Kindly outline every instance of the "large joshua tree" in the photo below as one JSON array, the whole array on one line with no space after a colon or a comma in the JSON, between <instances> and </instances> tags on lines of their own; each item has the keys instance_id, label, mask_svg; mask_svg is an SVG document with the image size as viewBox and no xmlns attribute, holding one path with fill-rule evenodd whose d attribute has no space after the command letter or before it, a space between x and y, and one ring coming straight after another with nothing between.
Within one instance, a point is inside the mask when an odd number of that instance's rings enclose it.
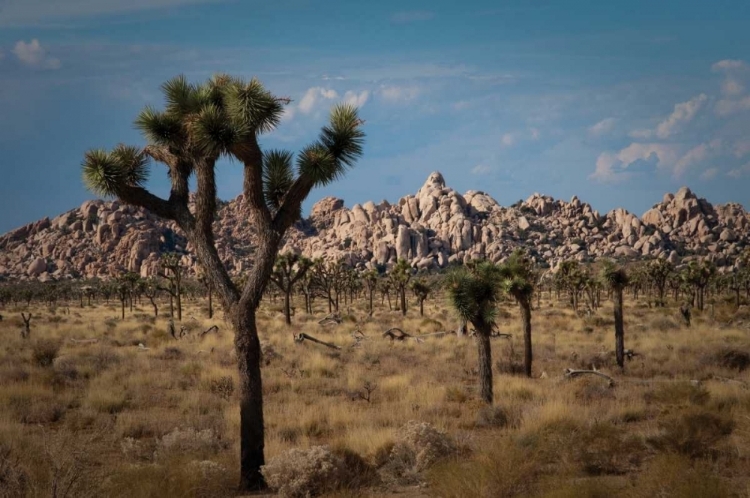
<instances>
[{"instance_id":1,"label":"large joshua tree","mask_svg":"<svg viewBox=\"0 0 750 498\"><path fill-rule=\"evenodd\" d=\"M624 355L625 351L624 344L623 298L623 292L629 281L628 275L625 269L608 260L603 266L601 272L601 280L612 290L614 309L615 335L615 351L617 364L620 368L624 368Z\"/></svg>"},{"instance_id":2,"label":"large joshua tree","mask_svg":"<svg viewBox=\"0 0 750 498\"><path fill-rule=\"evenodd\" d=\"M461 320L472 323L476 331L476 337L478 348L480 395L483 401L489 404L493 403L493 389L491 348L490 337L497 315L496 305L503 289L503 277L498 267L489 262L480 262L468 268L463 267L453 271L446 276L446 287L448 291L450 300Z\"/></svg>"},{"instance_id":3,"label":"large joshua tree","mask_svg":"<svg viewBox=\"0 0 750 498\"><path fill-rule=\"evenodd\" d=\"M250 490L266 487L260 469L264 462L264 431L259 339L256 323L256 312L273 269L279 246L286 231L300 216L302 202L314 187L328 184L340 178L361 157L364 135L357 109L348 105L335 105L330 114L330 121L321 131L317 139L294 156L286 151L261 151L259 136L277 127L288 99L273 96L257 79L247 81L219 74L203 84L191 84L181 75L161 85L167 103L163 111L147 107L138 116L136 124L149 142L144 148L118 145L112 151L88 150L82 163L85 184L96 194L118 198L124 203L142 207L163 218L174 221L184 232L234 328L240 383L241 490ZM231 280L216 248L212 225L217 211L216 182L216 162L223 156L238 161L243 169L242 199L249 224L254 228L257 244L254 262L240 287ZM146 189L150 160L165 164L171 181L171 191L168 199L158 197ZM194 209L189 208L189 178L195 174Z\"/></svg>"},{"instance_id":4,"label":"large joshua tree","mask_svg":"<svg viewBox=\"0 0 750 498\"><path fill-rule=\"evenodd\" d=\"M531 313L531 306L534 289L535 277L531 261L520 251L515 251L500 268L503 279L503 287L518 303L522 320L524 343L524 369L527 377L532 377L532 363L533 359L532 344Z\"/></svg>"}]
</instances>

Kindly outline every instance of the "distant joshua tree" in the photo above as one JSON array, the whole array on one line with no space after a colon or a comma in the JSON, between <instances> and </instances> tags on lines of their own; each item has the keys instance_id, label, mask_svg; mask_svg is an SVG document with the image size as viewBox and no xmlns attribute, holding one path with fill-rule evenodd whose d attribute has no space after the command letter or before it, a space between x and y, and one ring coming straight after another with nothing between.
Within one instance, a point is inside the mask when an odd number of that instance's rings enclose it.
<instances>
[{"instance_id":1,"label":"distant joshua tree","mask_svg":"<svg viewBox=\"0 0 750 498\"><path fill-rule=\"evenodd\" d=\"M524 368L526 376L531 377L533 356L532 349L531 306L534 288L535 277L532 264L521 251L515 251L500 268L504 290L515 299L519 305L522 321L524 341Z\"/></svg>"},{"instance_id":2,"label":"distant joshua tree","mask_svg":"<svg viewBox=\"0 0 750 498\"><path fill-rule=\"evenodd\" d=\"M475 327L478 349L480 393L481 399L490 405L493 401L493 389L491 347L490 340L492 329L496 322L497 314L497 303L503 291L503 276L498 267L489 262L481 262L469 267L460 267L454 270L445 277L445 284L452 304L461 319L471 323Z\"/></svg>"},{"instance_id":3,"label":"distant joshua tree","mask_svg":"<svg viewBox=\"0 0 750 498\"><path fill-rule=\"evenodd\" d=\"M291 325L291 297L295 284L304 277L308 270L312 267L313 263L310 259L290 253L278 256L272 273L270 279L284 294L284 311L285 321L287 325Z\"/></svg>"},{"instance_id":4,"label":"distant joshua tree","mask_svg":"<svg viewBox=\"0 0 750 498\"><path fill-rule=\"evenodd\" d=\"M629 281L627 272L621 267L610 261L607 261L602 268L600 275L602 282L612 290L614 307L615 337L615 351L617 364L620 368L624 368L624 355L625 357L624 338L623 307L623 292Z\"/></svg>"},{"instance_id":5,"label":"distant joshua tree","mask_svg":"<svg viewBox=\"0 0 750 498\"><path fill-rule=\"evenodd\" d=\"M256 312L271 276L280 244L288 228L300 217L301 205L314 187L329 184L342 177L361 155L364 136L357 108L347 105L335 106L330 115L330 123L322 129L317 139L295 157L289 152L261 151L259 136L274 129L280 122L285 106L291 100L274 96L257 80L246 81L225 75L218 75L203 84L192 84L182 75L161 85L167 104L163 112L147 106L135 122L150 143L144 148L118 145L111 151L89 150L83 162L83 179L91 191L103 196L116 197L126 204L143 207L155 215L174 222L188 240L222 304L228 321L233 324L240 382L240 487L242 492L266 488L260 469L264 462L264 430L259 338L257 333ZM236 159L243 171L242 197L249 223L257 232L257 243L253 266L248 270L245 284L240 288L232 281L217 251L213 226L217 212L216 163L222 156ZM171 181L171 192L166 200L146 190L150 160L165 164ZM195 176L194 208L189 207L190 179Z\"/></svg>"}]
</instances>

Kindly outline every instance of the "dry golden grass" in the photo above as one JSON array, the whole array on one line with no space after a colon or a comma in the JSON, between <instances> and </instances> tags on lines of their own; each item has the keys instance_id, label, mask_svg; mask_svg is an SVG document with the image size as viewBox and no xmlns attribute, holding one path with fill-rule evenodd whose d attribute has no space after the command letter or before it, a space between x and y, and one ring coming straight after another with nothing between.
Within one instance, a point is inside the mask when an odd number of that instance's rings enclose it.
<instances>
[{"instance_id":1,"label":"dry golden grass","mask_svg":"<svg viewBox=\"0 0 750 498\"><path fill-rule=\"evenodd\" d=\"M717 306L715 312L694 316L693 328L682 326L675 308L653 309L626 299L626 347L639 353L620 373L611 354L614 338L609 304L587 319L578 318L561 303L545 300L533 311L534 379L511 374L522 360L520 323L514 303L505 303L501 331L513 333L513 339L493 339L495 408L485 408L476 395L476 353L473 339L452 336L392 342L380 337L386 328L399 327L414 335L455 328L455 320L441 296L426 302L424 319L414 306L406 316L381 309L367 319L364 300L342 311L346 319L339 325L320 326L316 322L327 312L319 302L316 316L297 315L291 328L285 327L278 303L265 303L258 315L263 350L267 461L291 449L326 445L359 470L392 467L398 430L411 420L426 422L452 436L457 450L430 468L409 476L410 480L366 479L366 489L335 489L329 496L493 496L595 497L600 496L750 496L750 369L727 360L727 352L750 352L747 312ZM20 339L20 309L4 309L0 355L0 496L49 496L53 489L68 489L68 496L228 496L237 482L239 418L232 333L220 316L207 320L203 302L187 301L183 316L190 335L177 342L166 333L167 317L154 318L145 303L120 321L118 306L101 303L80 309L34 307L30 340ZM561 375L566 367L587 368L593 365L617 379L613 389L597 377L567 380ZM291 336L302 331L344 348L338 352L313 343L295 343ZM220 332L200 339L197 333L217 324ZM358 327L367 336L355 348L352 334ZM87 344L70 341L93 338L99 342Z\"/></svg>"}]
</instances>

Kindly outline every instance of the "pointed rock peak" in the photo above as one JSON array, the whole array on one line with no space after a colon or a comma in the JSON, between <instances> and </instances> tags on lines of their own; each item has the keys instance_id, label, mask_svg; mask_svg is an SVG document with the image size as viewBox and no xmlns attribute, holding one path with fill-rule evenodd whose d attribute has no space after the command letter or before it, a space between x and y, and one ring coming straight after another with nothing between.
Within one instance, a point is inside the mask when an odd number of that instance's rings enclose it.
<instances>
[{"instance_id":1,"label":"pointed rock peak","mask_svg":"<svg viewBox=\"0 0 750 498\"><path fill-rule=\"evenodd\" d=\"M687 187L685 186L681 188L680 188L677 193L676 192L675 199L679 201L687 199L696 198L695 194Z\"/></svg>"},{"instance_id":2,"label":"pointed rock peak","mask_svg":"<svg viewBox=\"0 0 750 498\"><path fill-rule=\"evenodd\" d=\"M428 187L432 187L445 188L445 181L443 175L439 172L436 171L431 173L422 188Z\"/></svg>"},{"instance_id":3,"label":"pointed rock peak","mask_svg":"<svg viewBox=\"0 0 750 498\"><path fill-rule=\"evenodd\" d=\"M311 217L315 218L329 215L338 210L342 209L344 206L344 201L341 199L333 197L325 197L313 205L311 212Z\"/></svg>"}]
</instances>

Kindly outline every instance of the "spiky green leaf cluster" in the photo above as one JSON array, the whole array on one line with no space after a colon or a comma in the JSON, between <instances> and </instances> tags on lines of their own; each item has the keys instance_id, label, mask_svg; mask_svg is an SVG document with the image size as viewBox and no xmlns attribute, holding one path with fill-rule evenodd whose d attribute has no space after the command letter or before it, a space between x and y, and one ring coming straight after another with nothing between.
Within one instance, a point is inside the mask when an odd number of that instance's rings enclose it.
<instances>
[{"instance_id":1,"label":"spiky green leaf cluster","mask_svg":"<svg viewBox=\"0 0 750 498\"><path fill-rule=\"evenodd\" d=\"M622 289L628 285L630 281L627 271L612 261L605 261L600 272L600 279L603 284L613 289Z\"/></svg>"},{"instance_id":2,"label":"spiky green leaf cluster","mask_svg":"<svg viewBox=\"0 0 750 498\"><path fill-rule=\"evenodd\" d=\"M499 268L490 262L485 261L473 265L471 268L461 267L454 270L447 274L444 281L451 303L456 310L460 318L479 326L478 324L492 325L496 322L497 312L496 305L501 296L503 288L503 276Z\"/></svg>"},{"instance_id":3,"label":"spiky green leaf cluster","mask_svg":"<svg viewBox=\"0 0 750 498\"><path fill-rule=\"evenodd\" d=\"M143 187L148 178L148 161L145 155L136 148L120 144L110 152L100 149L96 149L86 152L82 165L84 182L89 190L103 197L115 197L126 187Z\"/></svg>"}]
</instances>

